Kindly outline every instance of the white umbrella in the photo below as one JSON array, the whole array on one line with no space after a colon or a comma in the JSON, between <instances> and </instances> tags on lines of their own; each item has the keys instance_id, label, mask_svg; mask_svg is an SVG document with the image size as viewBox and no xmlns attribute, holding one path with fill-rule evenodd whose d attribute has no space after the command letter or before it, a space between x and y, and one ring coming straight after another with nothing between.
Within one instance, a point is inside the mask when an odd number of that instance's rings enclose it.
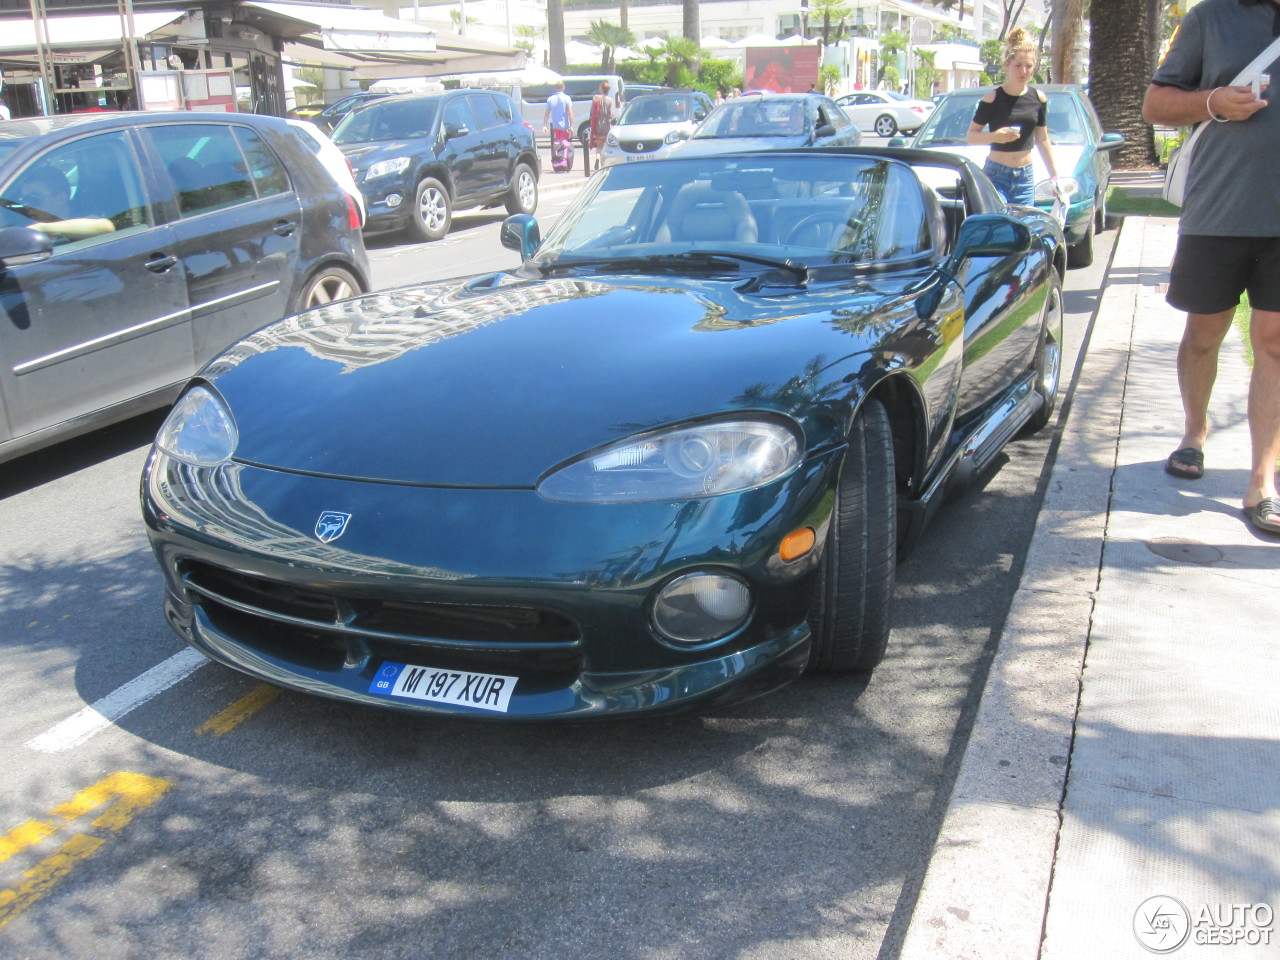
<instances>
[{"instance_id":1,"label":"white umbrella","mask_svg":"<svg viewBox=\"0 0 1280 960\"><path fill-rule=\"evenodd\" d=\"M723 48L732 46L732 43L718 36L710 35L701 38L699 42L702 48L711 49Z\"/></svg>"},{"instance_id":2,"label":"white umbrella","mask_svg":"<svg viewBox=\"0 0 1280 960\"><path fill-rule=\"evenodd\" d=\"M599 63L601 58L600 48L590 44L575 40L569 40L564 45L566 62L570 64L578 64Z\"/></svg>"}]
</instances>

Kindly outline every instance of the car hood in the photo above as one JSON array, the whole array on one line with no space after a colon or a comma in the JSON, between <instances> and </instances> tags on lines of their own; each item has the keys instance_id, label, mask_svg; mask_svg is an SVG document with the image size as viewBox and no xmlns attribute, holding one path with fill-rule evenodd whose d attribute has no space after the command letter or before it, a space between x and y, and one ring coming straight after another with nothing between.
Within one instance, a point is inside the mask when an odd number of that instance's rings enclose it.
<instances>
[{"instance_id":1,"label":"car hood","mask_svg":"<svg viewBox=\"0 0 1280 960\"><path fill-rule=\"evenodd\" d=\"M365 143L339 144L341 150L351 164L357 175L374 163L403 156L415 157L423 152L423 140L417 139L408 140L378 141Z\"/></svg>"},{"instance_id":2,"label":"car hood","mask_svg":"<svg viewBox=\"0 0 1280 960\"><path fill-rule=\"evenodd\" d=\"M526 281L506 275L460 284L408 287L330 305L271 324L231 348L201 373L227 400L240 432L236 459L271 467L342 477L469 487L531 487L550 469L597 447L662 425L744 408L779 410L803 421L808 414L795 383L810 363L847 377L841 358L861 366L875 336L870 326L833 318L874 315L885 298L903 304L902 281L827 294L810 292L768 297L735 292L742 281L565 277Z\"/></svg>"},{"instance_id":3,"label":"car hood","mask_svg":"<svg viewBox=\"0 0 1280 960\"><path fill-rule=\"evenodd\" d=\"M1082 181L1086 188L1092 189L1094 185L1094 177L1087 160L1092 152L1091 148L1081 145L1066 145L1054 144L1053 149L1055 163L1061 175L1074 177ZM985 145L946 145L944 146L927 146L922 149L943 151L965 157L981 168L989 155L989 147ZM1038 150L1032 150L1032 159L1036 182L1049 179L1050 175ZM922 174L922 179L927 179L923 174L931 171L925 170Z\"/></svg>"},{"instance_id":4,"label":"car hood","mask_svg":"<svg viewBox=\"0 0 1280 960\"><path fill-rule=\"evenodd\" d=\"M691 122L677 122L647 123L616 125L611 131L619 140L634 141L661 139L674 130L692 131L696 126Z\"/></svg>"},{"instance_id":5,"label":"car hood","mask_svg":"<svg viewBox=\"0 0 1280 960\"><path fill-rule=\"evenodd\" d=\"M807 135L791 136L739 137L715 138L711 137L701 138L694 137L686 141L673 150L673 156L692 157L744 151L790 149L808 146L811 142Z\"/></svg>"}]
</instances>

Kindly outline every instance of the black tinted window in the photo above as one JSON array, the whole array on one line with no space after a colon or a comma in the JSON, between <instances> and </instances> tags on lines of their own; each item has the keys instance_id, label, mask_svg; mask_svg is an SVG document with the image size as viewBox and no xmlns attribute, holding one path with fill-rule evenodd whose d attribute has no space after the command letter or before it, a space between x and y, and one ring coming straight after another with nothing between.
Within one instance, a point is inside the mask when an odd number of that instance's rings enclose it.
<instances>
[{"instance_id":1,"label":"black tinted window","mask_svg":"<svg viewBox=\"0 0 1280 960\"><path fill-rule=\"evenodd\" d=\"M270 196L289 192L290 188L289 178L282 163L271 148L256 131L243 127L236 127L236 133L248 163L252 179L259 197Z\"/></svg>"},{"instance_id":2,"label":"black tinted window","mask_svg":"<svg viewBox=\"0 0 1280 960\"><path fill-rule=\"evenodd\" d=\"M477 127L476 121L468 102L468 98L456 98L447 102L444 112L443 120L447 128L452 127L457 130L475 131Z\"/></svg>"},{"instance_id":3,"label":"black tinted window","mask_svg":"<svg viewBox=\"0 0 1280 960\"><path fill-rule=\"evenodd\" d=\"M419 99L415 98L402 100L378 100L361 109L353 111L334 132L334 141L339 144L346 144L399 139L417 139L430 136L434 125L439 101L435 98Z\"/></svg>"},{"instance_id":4,"label":"black tinted window","mask_svg":"<svg viewBox=\"0 0 1280 960\"><path fill-rule=\"evenodd\" d=\"M188 216L256 199L256 193L250 171L231 126L193 123L154 126L147 129L173 184L182 214Z\"/></svg>"},{"instance_id":5,"label":"black tinted window","mask_svg":"<svg viewBox=\"0 0 1280 960\"><path fill-rule=\"evenodd\" d=\"M476 94L468 96L477 124L477 129L485 130L504 125L511 121L511 114L509 109L504 109L501 103L502 98L491 94ZM453 119L447 115L446 120Z\"/></svg>"}]
</instances>

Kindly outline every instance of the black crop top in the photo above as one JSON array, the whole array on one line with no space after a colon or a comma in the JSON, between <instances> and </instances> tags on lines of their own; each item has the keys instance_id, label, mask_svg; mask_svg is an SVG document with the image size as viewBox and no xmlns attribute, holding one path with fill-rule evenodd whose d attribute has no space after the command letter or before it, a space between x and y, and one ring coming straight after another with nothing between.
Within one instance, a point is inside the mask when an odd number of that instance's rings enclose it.
<instances>
[{"instance_id":1,"label":"black crop top","mask_svg":"<svg viewBox=\"0 0 1280 960\"><path fill-rule=\"evenodd\" d=\"M973 122L992 131L1008 126L1020 129L1020 136L1015 141L1004 143L997 142L990 144L991 150L999 152L1016 152L1030 149L1036 127L1047 126L1046 106L1034 88L1030 87L1019 97L1012 96L1001 87L996 87L994 102L980 102L975 113Z\"/></svg>"}]
</instances>

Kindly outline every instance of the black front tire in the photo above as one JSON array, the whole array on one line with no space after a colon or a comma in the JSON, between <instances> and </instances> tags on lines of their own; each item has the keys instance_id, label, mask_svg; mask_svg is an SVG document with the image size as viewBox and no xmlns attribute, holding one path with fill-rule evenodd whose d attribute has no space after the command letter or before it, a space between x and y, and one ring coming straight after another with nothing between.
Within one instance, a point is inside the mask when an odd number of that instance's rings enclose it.
<instances>
[{"instance_id":1,"label":"black front tire","mask_svg":"<svg viewBox=\"0 0 1280 960\"><path fill-rule=\"evenodd\" d=\"M538 190L536 177L527 164L519 163L515 167L509 192L505 201L505 208L509 214L532 214L536 211L538 199Z\"/></svg>"},{"instance_id":2,"label":"black front tire","mask_svg":"<svg viewBox=\"0 0 1280 960\"><path fill-rule=\"evenodd\" d=\"M416 188L408 226L408 231L415 239L428 242L442 239L449 231L452 216L451 201L448 191L441 182L428 176L421 181Z\"/></svg>"},{"instance_id":3,"label":"black front tire","mask_svg":"<svg viewBox=\"0 0 1280 960\"><path fill-rule=\"evenodd\" d=\"M1041 408L1027 421L1026 429L1032 432L1039 431L1050 423L1056 410L1061 387L1063 351L1064 313L1061 284L1056 271L1051 271L1045 310L1034 362L1035 378L1034 388L1042 401Z\"/></svg>"},{"instance_id":4,"label":"black front tire","mask_svg":"<svg viewBox=\"0 0 1280 960\"><path fill-rule=\"evenodd\" d=\"M1089 267L1093 262L1095 254L1095 225L1094 218L1090 217L1085 235L1081 240L1074 244L1068 246L1068 267L1073 268Z\"/></svg>"},{"instance_id":5,"label":"black front tire","mask_svg":"<svg viewBox=\"0 0 1280 960\"><path fill-rule=\"evenodd\" d=\"M897 496L892 436L888 416L879 401L867 400L856 418L850 436L810 617L812 641L809 669L825 672L869 671L879 664L885 653L889 634L897 550Z\"/></svg>"}]
</instances>

